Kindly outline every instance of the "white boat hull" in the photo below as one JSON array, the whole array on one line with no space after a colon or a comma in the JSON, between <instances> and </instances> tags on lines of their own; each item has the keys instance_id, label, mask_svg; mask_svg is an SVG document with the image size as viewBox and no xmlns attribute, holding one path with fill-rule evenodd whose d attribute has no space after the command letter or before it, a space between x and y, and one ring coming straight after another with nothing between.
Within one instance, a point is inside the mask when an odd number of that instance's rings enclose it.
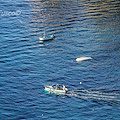
<instances>
[{"instance_id":1,"label":"white boat hull","mask_svg":"<svg viewBox=\"0 0 120 120\"><path fill-rule=\"evenodd\" d=\"M91 57L79 57L81 58L77 58L76 61L79 62L87 60L92 59Z\"/></svg>"},{"instance_id":2,"label":"white boat hull","mask_svg":"<svg viewBox=\"0 0 120 120\"><path fill-rule=\"evenodd\" d=\"M39 39L40 41L44 41L53 40L54 39L54 35L51 35L51 36L40 38Z\"/></svg>"}]
</instances>

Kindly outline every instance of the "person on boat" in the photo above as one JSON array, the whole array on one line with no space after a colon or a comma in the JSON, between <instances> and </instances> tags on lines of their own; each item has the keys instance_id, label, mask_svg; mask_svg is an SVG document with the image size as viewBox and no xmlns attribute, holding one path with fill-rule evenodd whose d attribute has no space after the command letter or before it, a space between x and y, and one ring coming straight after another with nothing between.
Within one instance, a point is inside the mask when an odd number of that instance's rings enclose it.
<instances>
[{"instance_id":1,"label":"person on boat","mask_svg":"<svg viewBox=\"0 0 120 120\"><path fill-rule=\"evenodd\" d=\"M59 89L59 85L57 84L55 88L57 91Z\"/></svg>"},{"instance_id":2,"label":"person on boat","mask_svg":"<svg viewBox=\"0 0 120 120\"><path fill-rule=\"evenodd\" d=\"M52 88L54 88L54 84L52 84Z\"/></svg>"},{"instance_id":3,"label":"person on boat","mask_svg":"<svg viewBox=\"0 0 120 120\"><path fill-rule=\"evenodd\" d=\"M65 85L63 85L63 90L65 90Z\"/></svg>"}]
</instances>

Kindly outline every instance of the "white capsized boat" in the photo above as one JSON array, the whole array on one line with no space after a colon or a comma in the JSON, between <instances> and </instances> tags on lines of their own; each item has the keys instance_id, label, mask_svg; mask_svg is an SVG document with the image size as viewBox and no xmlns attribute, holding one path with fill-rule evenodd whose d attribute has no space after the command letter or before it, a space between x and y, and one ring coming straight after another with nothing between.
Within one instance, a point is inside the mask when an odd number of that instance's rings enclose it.
<instances>
[{"instance_id":1,"label":"white capsized boat","mask_svg":"<svg viewBox=\"0 0 120 120\"><path fill-rule=\"evenodd\" d=\"M78 62L79 62L92 59L91 57L80 57L75 60Z\"/></svg>"},{"instance_id":2,"label":"white capsized boat","mask_svg":"<svg viewBox=\"0 0 120 120\"><path fill-rule=\"evenodd\" d=\"M66 88L62 89L64 88L55 89L54 87L50 86L43 86L45 87L45 91L51 93L60 94L64 94L68 92L68 89Z\"/></svg>"},{"instance_id":3,"label":"white capsized boat","mask_svg":"<svg viewBox=\"0 0 120 120\"><path fill-rule=\"evenodd\" d=\"M44 41L53 40L54 39L54 35L49 35L51 36L45 36L41 38L39 38L40 41Z\"/></svg>"}]
</instances>

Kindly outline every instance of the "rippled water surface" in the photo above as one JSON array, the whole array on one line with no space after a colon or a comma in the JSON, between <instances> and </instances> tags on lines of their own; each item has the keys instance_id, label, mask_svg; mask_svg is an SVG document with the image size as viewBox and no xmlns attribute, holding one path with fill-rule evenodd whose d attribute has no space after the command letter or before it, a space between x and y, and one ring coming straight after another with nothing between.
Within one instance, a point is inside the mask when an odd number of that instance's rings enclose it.
<instances>
[{"instance_id":1,"label":"rippled water surface","mask_svg":"<svg viewBox=\"0 0 120 120\"><path fill-rule=\"evenodd\" d=\"M1 0L0 3L0 120L8 120L6 119L14 120L54 120L119 120L120 118L120 46L120 0L88 0L90 1L82 0L15 0L7 0L5 1ZM44 90L44 85L51 85L54 84L65 84L69 90L66 95L45 94ZM55 40L44 42L39 41L39 37L44 36L44 30L47 35L55 34ZM92 59L77 63L75 59L79 57L91 57Z\"/></svg>"}]
</instances>

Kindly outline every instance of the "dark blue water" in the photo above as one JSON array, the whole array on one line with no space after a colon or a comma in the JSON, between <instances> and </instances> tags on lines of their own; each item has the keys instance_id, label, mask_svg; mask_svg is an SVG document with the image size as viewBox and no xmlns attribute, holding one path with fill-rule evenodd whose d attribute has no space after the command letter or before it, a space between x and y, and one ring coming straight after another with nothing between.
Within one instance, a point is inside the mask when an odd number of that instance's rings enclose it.
<instances>
[{"instance_id":1,"label":"dark blue water","mask_svg":"<svg viewBox=\"0 0 120 120\"><path fill-rule=\"evenodd\" d=\"M94 1L92 0L87 1L85 0L38 0L18 0L14 1L10 0L5 1L1 0L0 3L0 120L42 120L90 120L120 120L120 6L120 0L112 0L102 1L98 0ZM46 94L44 91L44 85L51 85L54 84L65 84L69 91L67 95L61 95L57 96L54 94ZM47 35L55 34L55 38L53 41L43 42L39 42L39 37L42 37L44 33L44 28ZM74 60L79 57L92 57L92 59L84 61L78 63Z\"/></svg>"}]
</instances>

